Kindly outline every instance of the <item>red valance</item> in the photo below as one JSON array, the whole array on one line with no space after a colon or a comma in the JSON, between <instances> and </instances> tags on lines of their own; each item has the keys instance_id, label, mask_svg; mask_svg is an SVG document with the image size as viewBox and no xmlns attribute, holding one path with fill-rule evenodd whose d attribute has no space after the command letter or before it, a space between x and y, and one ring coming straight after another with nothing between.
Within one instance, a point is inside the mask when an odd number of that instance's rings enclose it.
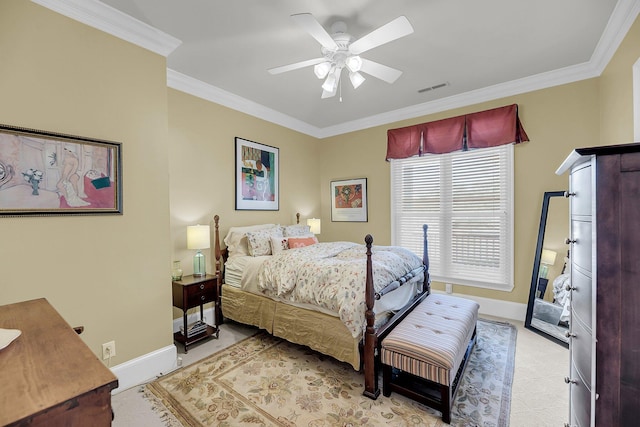
<instances>
[{"instance_id":1,"label":"red valance","mask_svg":"<svg viewBox=\"0 0 640 427\"><path fill-rule=\"evenodd\" d=\"M461 150L491 147L511 143L518 143L529 140L519 119L517 104L513 104L508 106L431 122L395 129L388 130L387 160L406 158L426 153L441 154Z\"/></svg>"}]
</instances>

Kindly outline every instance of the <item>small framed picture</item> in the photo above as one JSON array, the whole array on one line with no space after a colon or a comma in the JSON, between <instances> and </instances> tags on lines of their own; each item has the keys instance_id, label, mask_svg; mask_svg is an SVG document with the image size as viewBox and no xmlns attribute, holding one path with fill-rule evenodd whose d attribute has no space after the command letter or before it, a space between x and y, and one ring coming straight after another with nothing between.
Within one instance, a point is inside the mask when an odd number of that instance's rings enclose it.
<instances>
[{"instance_id":1,"label":"small framed picture","mask_svg":"<svg viewBox=\"0 0 640 427\"><path fill-rule=\"evenodd\" d=\"M331 215L332 221L337 222L343 221L348 222L368 222L367 205L367 178L354 179L335 181L331 181Z\"/></svg>"},{"instance_id":2,"label":"small framed picture","mask_svg":"<svg viewBox=\"0 0 640 427\"><path fill-rule=\"evenodd\" d=\"M0 216L90 215L107 214L122 214L122 182L121 143L114 142L37 130L0 125Z\"/></svg>"},{"instance_id":3,"label":"small framed picture","mask_svg":"<svg viewBox=\"0 0 640 427\"><path fill-rule=\"evenodd\" d=\"M251 141L236 137L235 142L235 210L279 210L279 149Z\"/></svg>"}]
</instances>

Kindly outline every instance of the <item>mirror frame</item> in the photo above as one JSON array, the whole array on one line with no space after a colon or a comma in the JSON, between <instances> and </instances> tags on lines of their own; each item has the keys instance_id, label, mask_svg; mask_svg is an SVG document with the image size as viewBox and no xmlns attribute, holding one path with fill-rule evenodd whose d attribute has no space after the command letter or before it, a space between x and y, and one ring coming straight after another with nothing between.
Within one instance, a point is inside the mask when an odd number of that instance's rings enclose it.
<instances>
[{"instance_id":1,"label":"mirror frame","mask_svg":"<svg viewBox=\"0 0 640 427\"><path fill-rule=\"evenodd\" d=\"M531 283L524 326L528 329L545 337L555 342L568 348L569 346L568 340L566 342L542 330L533 327L531 323L532 319L535 296L537 288L541 257L543 246L549 207L549 202L552 197L566 197L566 191L552 191L544 193L539 228L535 254L533 268Z\"/></svg>"}]
</instances>

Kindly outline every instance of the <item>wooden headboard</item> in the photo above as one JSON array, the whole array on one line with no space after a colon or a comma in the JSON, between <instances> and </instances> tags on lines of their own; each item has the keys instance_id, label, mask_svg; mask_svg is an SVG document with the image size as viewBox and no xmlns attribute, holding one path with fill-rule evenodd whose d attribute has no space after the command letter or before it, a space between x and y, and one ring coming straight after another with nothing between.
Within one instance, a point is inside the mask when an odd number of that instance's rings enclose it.
<instances>
[{"instance_id":1,"label":"wooden headboard","mask_svg":"<svg viewBox=\"0 0 640 427\"><path fill-rule=\"evenodd\" d=\"M228 258L228 250L226 247L222 249L220 244L219 223L219 216L215 214L214 219L214 246L215 268L215 273L218 277L219 283L223 283L222 280L222 267ZM300 213L296 213L296 224L300 224Z\"/></svg>"}]
</instances>

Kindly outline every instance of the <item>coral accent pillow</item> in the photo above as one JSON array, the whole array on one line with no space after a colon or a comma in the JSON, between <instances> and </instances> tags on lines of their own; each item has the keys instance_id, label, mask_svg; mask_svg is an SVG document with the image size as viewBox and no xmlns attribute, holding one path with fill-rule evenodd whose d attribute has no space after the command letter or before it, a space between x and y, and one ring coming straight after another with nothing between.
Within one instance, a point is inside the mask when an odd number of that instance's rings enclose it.
<instances>
[{"instance_id":1,"label":"coral accent pillow","mask_svg":"<svg viewBox=\"0 0 640 427\"><path fill-rule=\"evenodd\" d=\"M290 249L303 247L311 245L318 243L318 241L316 237L289 237L288 240L288 246Z\"/></svg>"}]
</instances>

